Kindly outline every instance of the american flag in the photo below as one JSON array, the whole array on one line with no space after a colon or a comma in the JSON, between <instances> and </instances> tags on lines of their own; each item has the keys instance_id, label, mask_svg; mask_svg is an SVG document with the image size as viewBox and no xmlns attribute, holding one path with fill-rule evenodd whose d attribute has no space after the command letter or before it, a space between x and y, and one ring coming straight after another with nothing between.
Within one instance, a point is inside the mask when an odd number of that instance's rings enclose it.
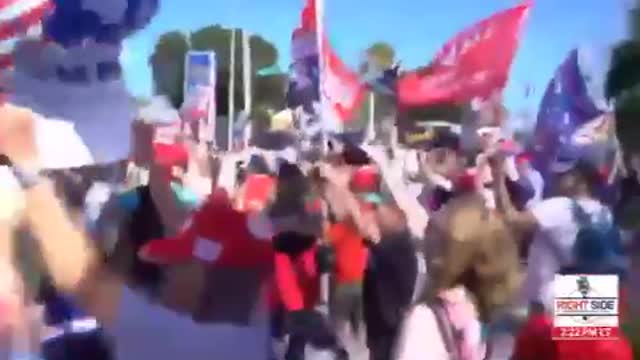
<instances>
[{"instance_id":1,"label":"american flag","mask_svg":"<svg viewBox=\"0 0 640 360\"><path fill-rule=\"evenodd\" d=\"M53 8L53 4L51 0L0 0L0 71L9 68L13 65L13 50L17 41L26 37L42 37L42 20Z\"/></svg>"}]
</instances>

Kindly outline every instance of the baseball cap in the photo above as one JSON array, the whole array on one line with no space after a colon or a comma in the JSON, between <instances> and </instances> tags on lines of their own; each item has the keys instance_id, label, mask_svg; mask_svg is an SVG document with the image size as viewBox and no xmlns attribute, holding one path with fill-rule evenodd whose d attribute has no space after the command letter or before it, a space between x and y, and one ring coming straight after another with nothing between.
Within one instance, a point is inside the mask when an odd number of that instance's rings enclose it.
<instances>
[{"instance_id":1,"label":"baseball cap","mask_svg":"<svg viewBox=\"0 0 640 360\"><path fill-rule=\"evenodd\" d=\"M208 199L192 216L178 236L152 240L140 249L138 254L142 259L152 263L165 265L176 264L194 261L200 261L212 266L244 268L249 267L257 267L269 264L272 254L271 244L272 228L269 219L259 214L250 214L239 211L233 207L230 198L224 190L216 190Z\"/></svg>"},{"instance_id":2,"label":"baseball cap","mask_svg":"<svg viewBox=\"0 0 640 360\"><path fill-rule=\"evenodd\" d=\"M523 153L518 154L515 159L517 164L530 163L533 159L533 158L531 154L526 152L521 152Z\"/></svg>"},{"instance_id":3,"label":"baseball cap","mask_svg":"<svg viewBox=\"0 0 640 360\"><path fill-rule=\"evenodd\" d=\"M352 191L357 194L361 201L372 204L379 204L384 203L384 199L380 193L381 187L381 177L377 169L369 164L365 166L362 166L355 170L351 178L350 185Z\"/></svg>"},{"instance_id":4,"label":"baseball cap","mask_svg":"<svg viewBox=\"0 0 640 360\"><path fill-rule=\"evenodd\" d=\"M189 153L186 147L182 144L154 143L154 158L155 162L161 165L168 167L177 166L187 168L189 161Z\"/></svg>"}]
</instances>

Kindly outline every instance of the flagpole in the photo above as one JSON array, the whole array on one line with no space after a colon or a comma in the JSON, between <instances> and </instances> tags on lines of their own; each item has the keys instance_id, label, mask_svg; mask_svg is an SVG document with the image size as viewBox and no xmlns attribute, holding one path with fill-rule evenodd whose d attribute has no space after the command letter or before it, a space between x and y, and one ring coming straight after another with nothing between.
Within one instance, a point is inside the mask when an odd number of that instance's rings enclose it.
<instances>
[{"instance_id":1,"label":"flagpole","mask_svg":"<svg viewBox=\"0 0 640 360\"><path fill-rule=\"evenodd\" d=\"M316 37L318 53L318 59L319 73L318 77L319 87L319 103L320 103L318 115L320 118L320 123L322 130L322 148L324 153L326 154L328 150L326 127L325 121L327 121L326 116L326 101L323 92L325 61L324 40L324 0L315 0L314 3L315 7L316 25Z\"/></svg>"},{"instance_id":2,"label":"flagpole","mask_svg":"<svg viewBox=\"0 0 640 360\"><path fill-rule=\"evenodd\" d=\"M372 90L369 95L369 113L367 133L367 141L370 142L374 140L376 136L375 125L375 94Z\"/></svg>"},{"instance_id":3,"label":"flagpole","mask_svg":"<svg viewBox=\"0 0 640 360\"><path fill-rule=\"evenodd\" d=\"M242 150L248 145L248 133L251 128L251 119L250 115L252 111L252 53L250 43L251 33L245 30L242 31L243 36L242 40L243 64L243 74L244 96L244 101L245 123L242 130Z\"/></svg>"},{"instance_id":4,"label":"flagpole","mask_svg":"<svg viewBox=\"0 0 640 360\"><path fill-rule=\"evenodd\" d=\"M328 150L328 144L327 127L325 123L326 119L326 110L325 97L323 93L325 62L324 39L324 0L315 0L316 32L316 38L318 51L319 73L319 95L320 108L318 114L322 128L322 147L323 153L327 154ZM329 313L329 292L331 280L329 272L321 275L320 280L320 310L324 312L327 316Z\"/></svg>"},{"instance_id":5,"label":"flagpole","mask_svg":"<svg viewBox=\"0 0 640 360\"><path fill-rule=\"evenodd\" d=\"M244 110L248 116L251 112L252 106L252 89L251 66L252 66L251 59L252 53L251 55L250 38L251 34L247 30L242 30L242 43L243 65L243 74L244 96Z\"/></svg>"},{"instance_id":6,"label":"flagpole","mask_svg":"<svg viewBox=\"0 0 640 360\"><path fill-rule=\"evenodd\" d=\"M228 127L227 150L230 151L232 150L233 130L235 107L235 55L236 32L235 28L231 28L230 49L230 60L228 92Z\"/></svg>"}]
</instances>

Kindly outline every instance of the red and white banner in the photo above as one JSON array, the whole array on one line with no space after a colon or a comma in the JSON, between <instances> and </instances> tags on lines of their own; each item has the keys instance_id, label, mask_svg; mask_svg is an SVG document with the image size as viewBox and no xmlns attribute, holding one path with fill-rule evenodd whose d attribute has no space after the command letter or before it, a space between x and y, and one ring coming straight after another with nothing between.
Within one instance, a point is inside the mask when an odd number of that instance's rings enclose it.
<instances>
[{"instance_id":1,"label":"red and white banner","mask_svg":"<svg viewBox=\"0 0 640 360\"><path fill-rule=\"evenodd\" d=\"M477 98L487 98L495 92L503 89L508 79L509 71L519 43L520 31L530 9L532 3L526 2L513 8L502 11L473 25L460 33L444 45L427 69L406 74L398 80L397 89L399 103L403 105L424 105L445 102L465 102Z\"/></svg>"},{"instance_id":2,"label":"red and white banner","mask_svg":"<svg viewBox=\"0 0 640 360\"><path fill-rule=\"evenodd\" d=\"M342 131L343 124L353 120L353 115L358 109L362 103L365 93L365 88L361 82L358 74L347 67L333 50L325 37L321 51L323 58L321 62L321 99L324 129L331 131Z\"/></svg>"}]
</instances>

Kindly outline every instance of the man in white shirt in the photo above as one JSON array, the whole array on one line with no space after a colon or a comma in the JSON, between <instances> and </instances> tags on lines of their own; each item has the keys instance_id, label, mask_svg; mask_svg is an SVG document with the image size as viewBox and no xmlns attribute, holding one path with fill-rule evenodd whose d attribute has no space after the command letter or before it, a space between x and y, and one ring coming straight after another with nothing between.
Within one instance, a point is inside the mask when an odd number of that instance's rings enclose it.
<instances>
[{"instance_id":1,"label":"man in white shirt","mask_svg":"<svg viewBox=\"0 0 640 360\"><path fill-rule=\"evenodd\" d=\"M539 310L552 310L553 294L552 284L555 274L565 267L574 265L573 247L580 227L574 218L574 205L578 205L590 216L611 216L610 210L595 197L597 190L601 183L601 177L595 168L580 158L580 154L575 150L570 149L560 154L552 166L552 171L555 177L554 190L555 196L535 204L526 211L516 210L501 181L495 183L499 209L504 211L508 221L526 233L533 233L534 237L529 249L527 271L523 291L523 300ZM500 166L494 166L494 176L504 177Z\"/></svg>"}]
</instances>

